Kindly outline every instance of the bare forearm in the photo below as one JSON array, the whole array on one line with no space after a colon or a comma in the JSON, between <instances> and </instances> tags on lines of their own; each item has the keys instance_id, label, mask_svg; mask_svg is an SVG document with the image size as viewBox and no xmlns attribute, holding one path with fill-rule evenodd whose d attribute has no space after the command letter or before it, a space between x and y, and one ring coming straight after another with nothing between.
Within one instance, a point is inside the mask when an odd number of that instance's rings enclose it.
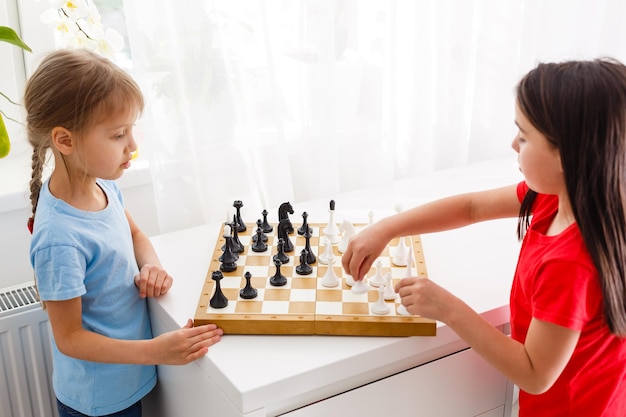
<instances>
[{"instance_id":1,"label":"bare forearm","mask_svg":"<svg viewBox=\"0 0 626 417\"><path fill-rule=\"evenodd\" d=\"M161 263L157 254L148 237L143 233L144 232L139 231L133 234L133 240L135 256L137 263L140 268L147 264L162 267Z\"/></svg>"},{"instance_id":2,"label":"bare forearm","mask_svg":"<svg viewBox=\"0 0 626 417\"><path fill-rule=\"evenodd\" d=\"M151 357L152 347L154 343L154 339L144 340L127 340L115 339L90 331L84 329L80 329L69 334L62 338L56 338L59 350L65 355L78 359L95 362L109 363L142 364L146 365L157 363L156 358Z\"/></svg>"},{"instance_id":3,"label":"bare forearm","mask_svg":"<svg viewBox=\"0 0 626 417\"><path fill-rule=\"evenodd\" d=\"M571 353L565 345L564 354L557 353L562 347L557 347L549 354L554 356L548 360L545 359L545 354L533 348L533 342L528 342L528 338L533 336L527 336L527 343L523 344L511 338L492 326L465 304L461 302L460 308L454 309L446 320L448 325L481 356L496 368L510 380L524 391L535 394L543 393L551 386L561 373ZM547 338L542 338L547 346L551 341Z\"/></svg>"},{"instance_id":4,"label":"bare forearm","mask_svg":"<svg viewBox=\"0 0 626 417\"><path fill-rule=\"evenodd\" d=\"M378 224L378 228L389 240L396 237L428 233L449 230L469 225L478 222L497 218L514 217L518 215L520 205L516 192L516 185L496 189L455 195L430 202L413 208L382 220Z\"/></svg>"}]
</instances>

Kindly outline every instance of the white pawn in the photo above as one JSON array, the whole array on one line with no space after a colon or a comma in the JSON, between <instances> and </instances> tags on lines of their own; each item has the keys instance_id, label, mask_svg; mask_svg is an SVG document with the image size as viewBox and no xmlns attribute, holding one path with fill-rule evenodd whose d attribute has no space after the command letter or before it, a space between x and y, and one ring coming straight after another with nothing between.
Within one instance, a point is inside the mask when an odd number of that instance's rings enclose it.
<instances>
[{"instance_id":1,"label":"white pawn","mask_svg":"<svg viewBox=\"0 0 626 417\"><path fill-rule=\"evenodd\" d=\"M400 315L406 316L410 316L412 314L408 312L408 311L404 305L400 305L397 309L397 313Z\"/></svg>"},{"instance_id":2,"label":"white pawn","mask_svg":"<svg viewBox=\"0 0 626 417\"><path fill-rule=\"evenodd\" d=\"M324 276L321 281L321 283L323 286L331 288L339 285L340 281L335 272L333 267L334 259L331 259L327 270Z\"/></svg>"},{"instance_id":3,"label":"white pawn","mask_svg":"<svg viewBox=\"0 0 626 417\"><path fill-rule=\"evenodd\" d=\"M351 287L353 286L355 282L353 277L351 275L347 274L345 276L345 281L347 286Z\"/></svg>"},{"instance_id":4,"label":"white pawn","mask_svg":"<svg viewBox=\"0 0 626 417\"><path fill-rule=\"evenodd\" d=\"M382 262L379 258L376 262L376 271L374 275L374 276L369 279L369 284L372 286L377 287L381 286L385 284L385 279L382 273Z\"/></svg>"},{"instance_id":5,"label":"white pawn","mask_svg":"<svg viewBox=\"0 0 626 417\"><path fill-rule=\"evenodd\" d=\"M369 221L368 225L370 226L374 224L374 212L372 211L371 210L368 214Z\"/></svg>"},{"instance_id":6,"label":"white pawn","mask_svg":"<svg viewBox=\"0 0 626 417\"><path fill-rule=\"evenodd\" d=\"M331 260L334 260L335 257L332 250L332 246L330 241L326 235L323 239L324 243L324 252L320 255L318 257L318 261L322 264L326 265L330 264Z\"/></svg>"},{"instance_id":7,"label":"white pawn","mask_svg":"<svg viewBox=\"0 0 626 417\"><path fill-rule=\"evenodd\" d=\"M385 281L386 281L384 294L383 296L385 300L392 300L396 299L397 295L393 286L391 273L388 272L385 277Z\"/></svg>"},{"instance_id":8,"label":"white pawn","mask_svg":"<svg viewBox=\"0 0 626 417\"><path fill-rule=\"evenodd\" d=\"M351 288L351 292L355 294L364 294L368 292L370 288L368 284L363 281L365 280L358 280L360 281L355 281Z\"/></svg>"},{"instance_id":9,"label":"white pawn","mask_svg":"<svg viewBox=\"0 0 626 417\"><path fill-rule=\"evenodd\" d=\"M399 245L395 249L392 258L392 264L399 266L407 266L407 256L409 248L406 245L404 236L400 240Z\"/></svg>"},{"instance_id":10,"label":"white pawn","mask_svg":"<svg viewBox=\"0 0 626 417\"><path fill-rule=\"evenodd\" d=\"M374 314L381 315L389 314L390 310L389 306L387 304L384 299L383 294L385 290L384 286L380 286L378 289L378 293L379 295L378 299L372 307L372 311Z\"/></svg>"},{"instance_id":11,"label":"white pawn","mask_svg":"<svg viewBox=\"0 0 626 417\"><path fill-rule=\"evenodd\" d=\"M410 250L409 253L406 271L406 277L409 277L413 276L412 269L412 260L413 262L412 250ZM406 316L411 315L408 311L404 305L400 305L397 310L398 314Z\"/></svg>"}]
</instances>

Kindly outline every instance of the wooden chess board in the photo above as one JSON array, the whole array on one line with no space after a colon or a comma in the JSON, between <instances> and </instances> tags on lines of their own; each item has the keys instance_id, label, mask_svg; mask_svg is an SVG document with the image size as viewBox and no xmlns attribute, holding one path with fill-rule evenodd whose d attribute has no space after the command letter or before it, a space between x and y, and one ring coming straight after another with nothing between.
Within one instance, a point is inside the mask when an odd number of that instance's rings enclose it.
<instances>
[{"instance_id":1,"label":"wooden chess board","mask_svg":"<svg viewBox=\"0 0 626 417\"><path fill-rule=\"evenodd\" d=\"M298 275L295 270L300 261L300 254L306 243L305 237L295 233L288 235L295 249L289 253L289 262L280 266L280 271L287 279L287 284L280 287L271 286L268 279L277 272L272 258L277 252L277 226L268 234L267 252L255 252L251 250L252 238L257 228L256 224L247 224L247 231L238 233L240 241L245 247L237 262L237 270L223 273L224 278L220 282L221 290L229 301L225 308L215 309L209 303L216 287L211 273L220 269L220 258L225 240L222 226L212 257L194 317L194 326L215 323L224 330L225 334L272 334L386 336L434 336L436 332L436 322L419 316L398 314L399 298L387 302L391 312L384 315L372 314L372 307L379 297L378 288L371 287L366 294L354 294L346 283L346 275L341 266L341 255L337 244L332 245L332 251L335 256L333 267L341 285L329 288L320 284L329 266L317 261L311 265L313 272L309 275ZM400 243L398 239L392 241L379 258L383 275L390 271L394 285L407 274L407 267L394 266L390 252ZM419 237L409 237L404 241L413 248L413 275L427 277L425 261ZM322 237L326 224L309 224L313 232L309 240L310 246L317 257L326 252ZM244 274L247 270L252 274L251 283L258 293L256 298L248 300L240 298L239 292L245 285ZM367 275L366 282L376 271L374 265ZM354 225L357 232L366 225ZM295 231L301 225L293 224Z\"/></svg>"}]
</instances>

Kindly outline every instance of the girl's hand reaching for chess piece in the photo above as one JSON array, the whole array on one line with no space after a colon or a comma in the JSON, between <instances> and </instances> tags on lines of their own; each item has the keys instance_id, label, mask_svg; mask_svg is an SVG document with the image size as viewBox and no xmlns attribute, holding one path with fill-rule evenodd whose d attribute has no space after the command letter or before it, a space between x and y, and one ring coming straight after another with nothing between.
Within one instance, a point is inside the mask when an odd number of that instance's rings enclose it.
<instances>
[{"instance_id":1,"label":"girl's hand reaching for chess piece","mask_svg":"<svg viewBox=\"0 0 626 417\"><path fill-rule=\"evenodd\" d=\"M429 279L418 277L407 277L399 281L394 290L399 294L402 303L410 314L418 315L443 322L447 324L458 311L465 309L461 307L469 308L458 298L446 290Z\"/></svg>"},{"instance_id":2,"label":"girl's hand reaching for chess piece","mask_svg":"<svg viewBox=\"0 0 626 417\"><path fill-rule=\"evenodd\" d=\"M349 274L357 281L362 280L372 266L373 263L386 247L392 236L388 237L386 232L390 231L380 222L369 226L362 230L351 238L341 260L344 270Z\"/></svg>"}]
</instances>

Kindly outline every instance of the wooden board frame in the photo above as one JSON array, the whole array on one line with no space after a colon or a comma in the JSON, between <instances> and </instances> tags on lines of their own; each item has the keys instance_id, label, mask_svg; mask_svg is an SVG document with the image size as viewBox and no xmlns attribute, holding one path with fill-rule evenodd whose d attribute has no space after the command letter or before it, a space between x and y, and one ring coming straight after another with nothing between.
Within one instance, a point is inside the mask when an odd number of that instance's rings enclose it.
<instances>
[{"instance_id":1,"label":"wooden board frame","mask_svg":"<svg viewBox=\"0 0 626 417\"><path fill-rule=\"evenodd\" d=\"M360 314L321 314L320 302L324 293L331 297L337 298L337 291L349 291L340 263L341 255L335 243L332 249L337 259L333 266L341 281L340 288L324 288L318 284L328 266L317 263L314 273L309 276L298 276L293 270L299 262L299 248L304 247L305 238L295 233L289 236L297 250L288 254L292 260L280 270L297 287L308 288L315 292L315 303L303 303L299 304L292 300L288 300L295 312L274 313L258 312L258 306L263 300L243 300L238 297L239 286L221 289L231 303L235 303L239 312L228 312L210 308L209 303L214 290L215 282L211 277L213 271L219 270L222 247L225 243L222 226L216 243L198 302L194 320L194 326L214 323L224 330L224 334L306 335L401 336L436 336L436 321L417 316L390 315ZM409 237L414 257L413 275L428 277L420 236ZM253 275L252 281L254 286L258 288L268 287L274 298L289 297L289 289L284 289L281 294L281 287L270 288L266 282L276 269L271 267L267 277ZM325 251L321 241L326 223L309 224L316 233L310 238L310 244L317 257ZM239 234L240 239L245 246L245 251L249 251L250 238L256 228L256 224L247 224L247 231ZM243 274L248 266L245 261L239 263L236 271L223 273L225 278L239 278L244 283ZM270 257L276 253L276 246L273 240L276 236L276 227L274 223L274 231L268 234L270 248L266 254L258 255ZM400 240L394 239L385 250L379 259L385 257L390 258L389 249L396 246ZM377 299L379 293L373 288L367 295L370 303ZM394 267L394 283L403 277L397 275L400 267ZM392 306L399 306L399 301L387 302ZM301 225L293 224L296 230ZM366 225L355 225L359 229Z\"/></svg>"}]
</instances>

